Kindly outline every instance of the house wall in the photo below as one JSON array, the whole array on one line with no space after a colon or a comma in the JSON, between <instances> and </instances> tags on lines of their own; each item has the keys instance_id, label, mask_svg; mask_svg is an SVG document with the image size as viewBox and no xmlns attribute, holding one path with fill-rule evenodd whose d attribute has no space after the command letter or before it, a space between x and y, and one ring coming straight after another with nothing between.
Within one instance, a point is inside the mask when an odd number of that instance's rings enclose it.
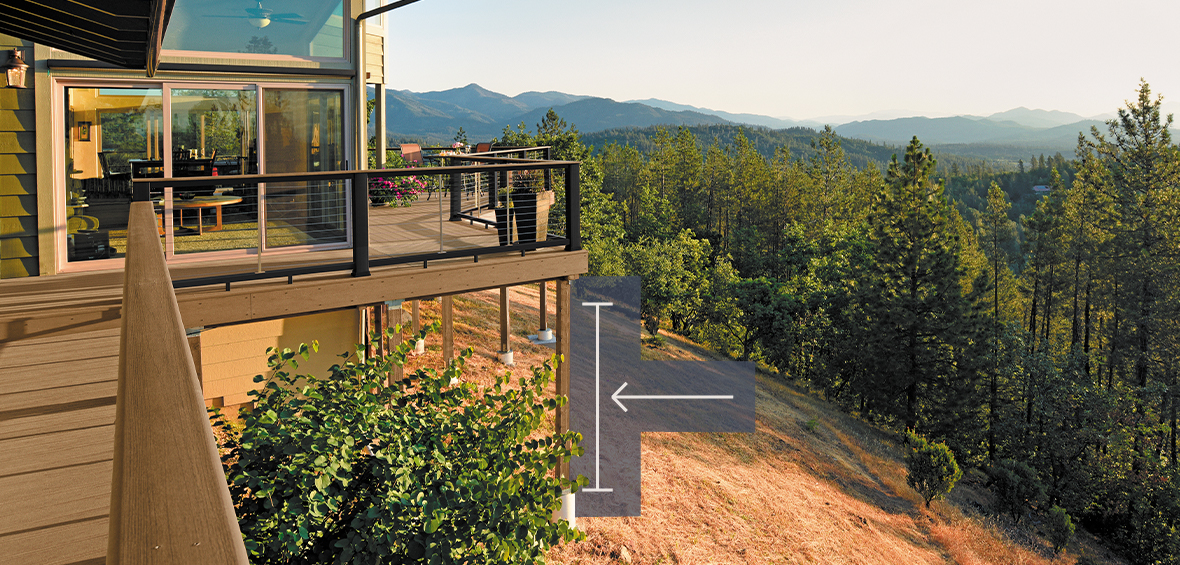
<instances>
[{"instance_id":1,"label":"house wall","mask_svg":"<svg viewBox=\"0 0 1180 565\"><path fill-rule=\"evenodd\" d=\"M360 339L360 324L357 309L348 310L215 328L203 331L200 336L200 359L203 387L206 403L212 406L234 406L252 401L247 393L259 387L253 380L256 375L268 373L266 349L270 347L297 349L300 343L319 342L320 350L307 361L301 360L297 372L325 376L329 367L340 362L338 354L354 351L354 346Z\"/></svg>"},{"instance_id":2,"label":"house wall","mask_svg":"<svg viewBox=\"0 0 1180 565\"><path fill-rule=\"evenodd\" d=\"M383 35L369 34L367 32L365 46L365 69L367 78L365 82L368 84L385 84L384 73L385 60L384 53L384 39Z\"/></svg>"},{"instance_id":3,"label":"house wall","mask_svg":"<svg viewBox=\"0 0 1180 565\"><path fill-rule=\"evenodd\" d=\"M7 50L20 47L30 68L26 77L27 89L0 88L0 279L38 275L37 201L35 93L32 44L0 33L0 56L7 60Z\"/></svg>"}]
</instances>

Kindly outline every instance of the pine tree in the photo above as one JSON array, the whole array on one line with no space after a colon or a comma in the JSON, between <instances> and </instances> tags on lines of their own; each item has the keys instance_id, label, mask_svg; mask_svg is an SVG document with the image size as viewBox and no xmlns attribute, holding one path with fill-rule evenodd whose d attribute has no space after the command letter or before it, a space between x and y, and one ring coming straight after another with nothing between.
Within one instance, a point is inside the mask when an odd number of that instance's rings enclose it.
<instances>
[{"instance_id":1,"label":"pine tree","mask_svg":"<svg viewBox=\"0 0 1180 565\"><path fill-rule=\"evenodd\" d=\"M1010 278L1008 247L1015 238L1015 227L1007 215L1011 205L1002 189L993 180L988 192L988 209L981 217L981 239L990 264L991 286L993 291L992 340L992 353L993 365L989 376L988 437L988 459L994 461L996 456L996 442L995 431L998 411L1000 370L999 363L1000 333L1002 329L1002 322L1000 293L1002 273L1007 273Z\"/></svg>"},{"instance_id":2,"label":"pine tree","mask_svg":"<svg viewBox=\"0 0 1180 565\"><path fill-rule=\"evenodd\" d=\"M966 302L962 296L959 275L960 242L951 222L951 209L943 194L943 186L931 179L936 161L915 136L907 148L903 163L894 156L888 170L885 187L879 197L871 217L875 255L874 267L862 287L864 360L866 381L861 383L861 394L868 395L874 405L900 419L907 429L916 429L924 415L940 412L927 401L936 397L957 377L955 361L965 341Z\"/></svg>"}]
</instances>

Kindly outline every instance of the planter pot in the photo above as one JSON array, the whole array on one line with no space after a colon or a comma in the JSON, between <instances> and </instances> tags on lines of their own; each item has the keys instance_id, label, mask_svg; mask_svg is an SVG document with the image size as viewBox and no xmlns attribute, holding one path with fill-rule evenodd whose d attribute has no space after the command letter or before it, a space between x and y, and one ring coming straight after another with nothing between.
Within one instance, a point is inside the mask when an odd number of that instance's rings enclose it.
<instances>
[{"instance_id":1,"label":"planter pot","mask_svg":"<svg viewBox=\"0 0 1180 565\"><path fill-rule=\"evenodd\" d=\"M496 223L496 227L499 239L499 243L501 246L505 246L509 244L509 208L494 208Z\"/></svg>"},{"instance_id":2,"label":"planter pot","mask_svg":"<svg viewBox=\"0 0 1180 565\"><path fill-rule=\"evenodd\" d=\"M512 195L512 199L517 232L520 243L526 243L546 240L549 211L554 194L549 190L538 193L528 191L515 191Z\"/></svg>"}]
</instances>

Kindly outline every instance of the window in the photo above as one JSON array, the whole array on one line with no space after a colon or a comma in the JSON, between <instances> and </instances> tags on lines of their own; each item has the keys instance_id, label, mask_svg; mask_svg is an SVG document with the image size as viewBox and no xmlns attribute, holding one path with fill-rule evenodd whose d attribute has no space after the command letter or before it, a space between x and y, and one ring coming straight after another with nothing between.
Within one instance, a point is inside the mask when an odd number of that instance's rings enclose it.
<instances>
[{"instance_id":1,"label":"window","mask_svg":"<svg viewBox=\"0 0 1180 565\"><path fill-rule=\"evenodd\" d=\"M66 263L77 263L124 257L125 252L132 178L202 176L341 170L347 164L344 88L272 87L262 84L200 84L165 83L152 86L65 86L63 179ZM195 253L226 252L244 255L270 249L324 245L342 246L348 244L347 183L340 181L253 184L224 183L192 189L168 189L153 195L162 243L169 258Z\"/></svg>"},{"instance_id":2,"label":"window","mask_svg":"<svg viewBox=\"0 0 1180 565\"><path fill-rule=\"evenodd\" d=\"M233 53L267 55L284 55L305 58L345 58L345 25L343 0L212 0L177 0L163 42L163 49L211 53Z\"/></svg>"}]
</instances>

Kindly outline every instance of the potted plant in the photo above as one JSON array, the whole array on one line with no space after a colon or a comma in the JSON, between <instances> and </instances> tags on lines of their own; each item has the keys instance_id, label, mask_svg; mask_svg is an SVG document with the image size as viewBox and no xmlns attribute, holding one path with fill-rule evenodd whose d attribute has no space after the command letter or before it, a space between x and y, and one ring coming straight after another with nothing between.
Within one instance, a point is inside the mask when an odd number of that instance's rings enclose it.
<instances>
[{"instance_id":1,"label":"potted plant","mask_svg":"<svg viewBox=\"0 0 1180 565\"><path fill-rule=\"evenodd\" d=\"M552 203L553 192L545 190L544 173L538 170L516 171L512 177L510 199L516 221L516 228L519 242L545 241L546 237L549 209Z\"/></svg>"}]
</instances>

